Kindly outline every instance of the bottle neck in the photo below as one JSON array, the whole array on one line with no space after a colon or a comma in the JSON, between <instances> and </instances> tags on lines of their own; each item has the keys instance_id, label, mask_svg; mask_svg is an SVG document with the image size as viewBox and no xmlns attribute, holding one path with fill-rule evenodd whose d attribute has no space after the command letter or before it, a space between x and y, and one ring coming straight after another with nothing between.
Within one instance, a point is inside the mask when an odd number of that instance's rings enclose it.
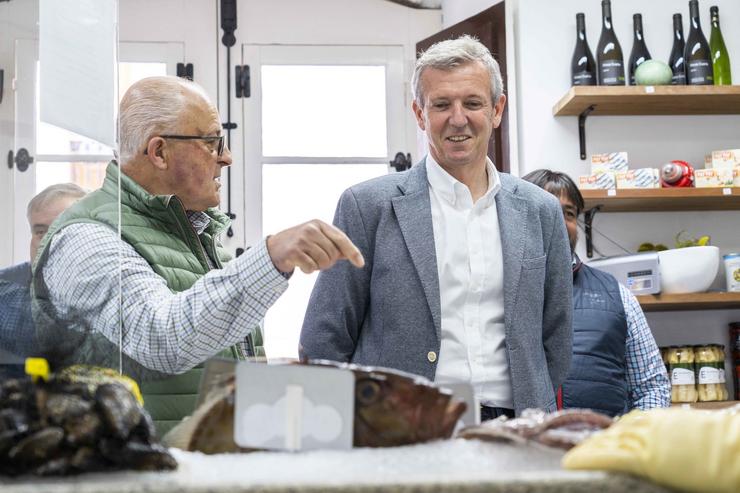
<instances>
[{"instance_id":1,"label":"bottle neck","mask_svg":"<svg viewBox=\"0 0 740 493\"><path fill-rule=\"evenodd\" d=\"M611 7L609 3L602 3L602 8L603 28L608 30L612 30L612 24L611 17L612 19L611 11Z\"/></svg>"},{"instance_id":2,"label":"bottle neck","mask_svg":"<svg viewBox=\"0 0 740 493\"><path fill-rule=\"evenodd\" d=\"M678 17L674 17L673 28L674 26L674 36L676 40L683 40L683 29L682 20L680 16Z\"/></svg>"},{"instance_id":3,"label":"bottle neck","mask_svg":"<svg viewBox=\"0 0 740 493\"><path fill-rule=\"evenodd\" d=\"M690 2L690 13L691 25L693 29L701 29L700 25L700 21L699 12L698 2Z\"/></svg>"},{"instance_id":4,"label":"bottle neck","mask_svg":"<svg viewBox=\"0 0 740 493\"><path fill-rule=\"evenodd\" d=\"M585 25L585 20L582 16L578 16L576 25L577 29L577 35L578 39L582 40L586 40Z\"/></svg>"},{"instance_id":5,"label":"bottle neck","mask_svg":"<svg viewBox=\"0 0 740 493\"><path fill-rule=\"evenodd\" d=\"M642 27L640 24L639 28L636 24L634 30L634 40L637 41L642 42L643 40L643 36Z\"/></svg>"}]
</instances>

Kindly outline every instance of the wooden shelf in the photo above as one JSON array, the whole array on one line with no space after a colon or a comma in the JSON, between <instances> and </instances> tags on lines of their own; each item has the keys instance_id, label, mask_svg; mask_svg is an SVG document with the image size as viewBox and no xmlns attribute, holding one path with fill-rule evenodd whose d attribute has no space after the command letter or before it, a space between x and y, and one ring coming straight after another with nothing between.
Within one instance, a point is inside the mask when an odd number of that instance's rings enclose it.
<instances>
[{"instance_id":1,"label":"wooden shelf","mask_svg":"<svg viewBox=\"0 0 740 493\"><path fill-rule=\"evenodd\" d=\"M600 212L639 212L662 211L694 211L717 210L740 210L740 187L732 188L676 188L642 189L588 190L581 190L585 203L585 211L600 205Z\"/></svg>"},{"instance_id":2,"label":"wooden shelf","mask_svg":"<svg viewBox=\"0 0 740 493\"><path fill-rule=\"evenodd\" d=\"M694 409L711 410L715 410L726 409L734 406L740 404L740 401L716 401L712 402L707 402L685 403L672 403L671 406L674 407L681 407L686 406L690 407Z\"/></svg>"},{"instance_id":3,"label":"wooden shelf","mask_svg":"<svg viewBox=\"0 0 740 493\"><path fill-rule=\"evenodd\" d=\"M605 115L699 115L722 114L740 114L740 85L730 86L669 86L573 86L553 108L553 116L579 116L590 107L594 107L590 114L592 116Z\"/></svg>"},{"instance_id":4,"label":"wooden shelf","mask_svg":"<svg viewBox=\"0 0 740 493\"><path fill-rule=\"evenodd\" d=\"M715 309L740 309L740 292L708 292L704 293L676 294L641 295L636 297L645 312L656 311L704 310Z\"/></svg>"}]
</instances>

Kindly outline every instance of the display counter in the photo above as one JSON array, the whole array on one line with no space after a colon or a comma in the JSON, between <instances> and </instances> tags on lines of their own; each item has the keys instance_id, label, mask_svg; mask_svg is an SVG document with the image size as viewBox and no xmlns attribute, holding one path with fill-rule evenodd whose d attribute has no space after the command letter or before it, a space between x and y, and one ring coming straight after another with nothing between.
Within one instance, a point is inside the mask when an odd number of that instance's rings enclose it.
<instances>
[{"instance_id":1,"label":"display counter","mask_svg":"<svg viewBox=\"0 0 740 493\"><path fill-rule=\"evenodd\" d=\"M151 493L168 492L179 493L230 492L351 492L355 493L384 492L412 493L441 492L491 493L496 492L560 492L564 493L593 492L665 493L669 490L631 476L593 472L563 470L560 465L563 451L538 447L456 439L414 446L379 449L355 449L350 451L274 452L210 456L173 450L180 467L175 472L159 473L120 472L105 474L89 474L67 478L34 478L0 479L0 490L4 493Z\"/></svg>"}]
</instances>

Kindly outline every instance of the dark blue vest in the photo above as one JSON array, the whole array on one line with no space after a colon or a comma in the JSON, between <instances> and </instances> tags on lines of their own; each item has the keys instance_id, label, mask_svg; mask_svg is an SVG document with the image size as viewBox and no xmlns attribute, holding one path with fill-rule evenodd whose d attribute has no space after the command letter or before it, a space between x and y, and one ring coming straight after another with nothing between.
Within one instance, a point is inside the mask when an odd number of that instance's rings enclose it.
<instances>
[{"instance_id":1,"label":"dark blue vest","mask_svg":"<svg viewBox=\"0 0 740 493\"><path fill-rule=\"evenodd\" d=\"M628 387L626 379L626 342L628 329L623 304L616 279L607 273L582 265L574 274L573 297L574 310L573 317L573 355L569 374L562 388L563 408L587 408L613 416L626 412L628 404Z\"/></svg>"}]
</instances>

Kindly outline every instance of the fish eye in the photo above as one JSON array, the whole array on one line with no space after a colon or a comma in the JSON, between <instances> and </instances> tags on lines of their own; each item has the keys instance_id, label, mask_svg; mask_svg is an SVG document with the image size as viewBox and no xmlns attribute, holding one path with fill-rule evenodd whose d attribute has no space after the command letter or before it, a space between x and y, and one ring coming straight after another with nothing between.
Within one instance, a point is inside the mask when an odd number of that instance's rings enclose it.
<instances>
[{"instance_id":1,"label":"fish eye","mask_svg":"<svg viewBox=\"0 0 740 493\"><path fill-rule=\"evenodd\" d=\"M361 380L356 383L356 399L360 404L367 405L374 403L380 398L381 392L380 384L372 380L364 379L366 380Z\"/></svg>"}]
</instances>

